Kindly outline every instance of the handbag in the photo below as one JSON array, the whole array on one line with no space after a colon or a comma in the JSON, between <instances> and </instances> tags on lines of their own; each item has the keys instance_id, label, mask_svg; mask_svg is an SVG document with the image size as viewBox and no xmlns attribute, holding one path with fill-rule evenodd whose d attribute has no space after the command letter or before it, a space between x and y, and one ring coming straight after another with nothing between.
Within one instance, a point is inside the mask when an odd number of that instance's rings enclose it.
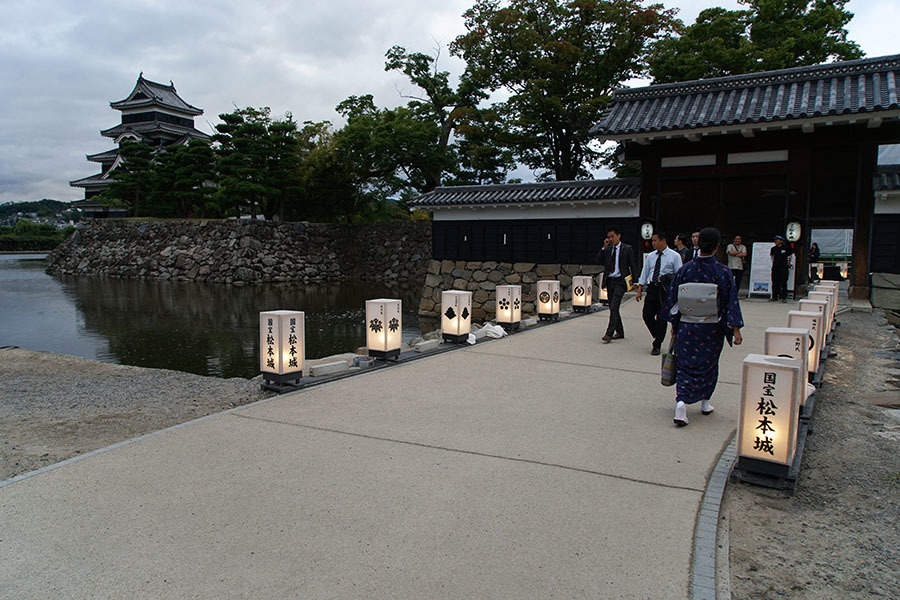
<instances>
[{"instance_id":1,"label":"handbag","mask_svg":"<svg viewBox=\"0 0 900 600\"><path fill-rule=\"evenodd\" d=\"M676 373L675 336L673 336L668 349L662 356L661 363L661 377L660 381L663 386L671 386L675 384L676 380Z\"/></svg>"}]
</instances>

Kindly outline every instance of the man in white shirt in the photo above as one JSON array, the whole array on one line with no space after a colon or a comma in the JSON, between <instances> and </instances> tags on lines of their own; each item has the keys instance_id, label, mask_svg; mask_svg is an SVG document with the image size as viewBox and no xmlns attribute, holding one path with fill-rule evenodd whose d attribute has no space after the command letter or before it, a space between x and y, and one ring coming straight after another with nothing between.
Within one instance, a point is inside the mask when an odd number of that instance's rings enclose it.
<instances>
[{"instance_id":1,"label":"man in white shirt","mask_svg":"<svg viewBox=\"0 0 900 600\"><path fill-rule=\"evenodd\" d=\"M647 292L642 314L646 326L653 337L651 355L659 355L661 346L665 338L667 330L667 321L660 318L659 314L666 296L669 284L673 279L675 274L682 265L681 255L667 246L667 235L663 232L655 232L650 240L655 251L646 256L637 287L636 300L640 303L645 287Z\"/></svg>"},{"instance_id":2,"label":"man in white shirt","mask_svg":"<svg viewBox=\"0 0 900 600\"><path fill-rule=\"evenodd\" d=\"M732 244L728 245L726 250L727 256L727 265L734 275L736 289L739 297L744 270L744 262L747 256L747 248L742 243L742 237L739 235L735 235Z\"/></svg>"}]
</instances>

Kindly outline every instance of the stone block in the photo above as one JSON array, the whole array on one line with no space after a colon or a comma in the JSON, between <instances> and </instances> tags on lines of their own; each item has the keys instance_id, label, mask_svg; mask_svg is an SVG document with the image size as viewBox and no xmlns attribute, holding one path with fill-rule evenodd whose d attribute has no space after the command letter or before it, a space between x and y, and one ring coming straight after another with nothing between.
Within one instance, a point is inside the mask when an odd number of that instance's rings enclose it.
<instances>
[{"instance_id":1,"label":"stone block","mask_svg":"<svg viewBox=\"0 0 900 600\"><path fill-rule=\"evenodd\" d=\"M346 371L349 367L347 362L343 361L336 361L310 366L307 373L312 377L317 377L336 374Z\"/></svg>"},{"instance_id":2,"label":"stone block","mask_svg":"<svg viewBox=\"0 0 900 600\"><path fill-rule=\"evenodd\" d=\"M900 289L900 274L886 273L872 273L872 287L895 289Z\"/></svg>"},{"instance_id":3,"label":"stone block","mask_svg":"<svg viewBox=\"0 0 900 600\"><path fill-rule=\"evenodd\" d=\"M449 274L455 267L455 262L448 260L443 260L441 263L441 273Z\"/></svg>"},{"instance_id":4,"label":"stone block","mask_svg":"<svg viewBox=\"0 0 900 600\"><path fill-rule=\"evenodd\" d=\"M467 286L467 290L470 291L474 291L480 289L480 285L479 282L475 281L470 281Z\"/></svg>"},{"instance_id":5,"label":"stone block","mask_svg":"<svg viewBox=\"0 0 900 600\"><path fill-rule=\"evenodd\" d=\"M461 260L457 260L456 262L455 260L455 268L459 269L463 269L466 265L466 261Z\"/></svg>"},{"instance_id":6,"label":"stone block","mask_svg":"<svg viewBox=\"0 0 900 600\"><path fill-rule=\"evenodd\" d=\"M494 283L498 283L503 280L504 274L498 270L494 270L489 273L487 277L488 280Z\"/></svg>"},{"instance_id":7,"label":"stone block","mask_svg":"<svg viewBox=\"0 0 900 600\"><path fill-rule=\"evenodd\" d=\"M433 311L435 304L431 298L423 297L420 301L419 308L419 312L426 311Z\"/></svg>"},{"instance_id":8,"label":"stone block","mask_svg":"<svg viewBox=\"0 0 900 600\"><path fill-rule=\"evenodd\" d=\"M471 271L473 271L478 270L482 268L482 262L480 261L470 261L466 263L466 267L465 268Z\"/></svg>"},{"instance_id":9,"label":"stone block","mask_svg":"<svg viewBox=\"0 0 900 600\"><path fill-rule=\"evenodd\" d=\"M496 285L494 282L490 281L484 281L486 282L481 282L479 285L480 289L484 290L493 291L496 289Z\"/></svg>"},{"instance_id":10,"label":"stone block","mask_svg":"<svg viewBox=\"0 0 900 600\"><path fill-rule=\"evenodd\" d=\"M542 264L537 266L535 270L538 275L542 278L556 278L559 274L561 270L559 264Z\"/></svg>"},{"instance_id":11,"label":"stone block","mask_svg":"<svg viewBox=\"0 0 900 600\"><path fill-rule=\"evenodd\" d=\"M560 274L557 278L562 288L566 288L572 285L572 277L568 275L564 274Z\"/></svg>"},{"instance_id":12,"label":"stone block","mask_svg":"<svg viewBox=\"0 0 900 600\"><path fill-rule=\"evenodd\" d=\"M537 282L539 280L539 276L533 272L526 272L521 275L523 284L528 284Z\"/></svg>"},{"instance_id":13,"label":"stone block","mask_svg":"<svg viewBox=\"0 0 900 600\"><path fill-rule=\"evenodd\" d=\"M481 270L477 270L472 273L472 280L478 282L483 281L487 279L488 275L487 273Z\"/></svg>"},{"instance_id":14,"label":"stone block","mask_svg":"<svg viewBox=\"0 0 900 600\"><path fill-rule=\"evenodd\" d=\"M892 310L900 310L900 289L890 289L873 287L871 290L871 303L874 307Z\"/></svg>"},{"instance_id":15,"label":"stone block","mask_svg":"<svg viewBox=\"0 0 900 600\"><path fill-rule=\"evenodd\" d=\"M522 279L521 275L517 273L511 273L505 277L508 284L519 284Z\"/></svg>"},{"instance_id":16,"label":"stone block","mask_svg":"<svg viewBox=\"0 0 900 600\"><path fill-rule=\"evenodd\" d=\"M438 275L428 274L425 279L425 285L433 288L436 287L440 287L443 283L443 278Z\"/></svg>"},{"instance_id":17,"label":"stone block","mask_svg":"<svg viewBox=\"0 0 900 600\"><path fill-rule=\"evenodd\" d=\"M473 297L473 301L482 304L488 300L489 300L491 295L489 291L482 289L478 289L480 290L474 292Z\"/></svg>"},{"instance_id":18,"label":"stone block","mask_svg":"<svg viewBox=\"0 0 900 600\"><path fill-rule=\"evenodd\" d=\"M472 272L466 269L458 268L452 271L451 274L454 277L468 280L472 276Z\"/></svg>"},{"instance_id":19,"label":"stone block","mask_svg":"<svg viewBox=\"0 0 900 600\"><path fill-rule=\"evenodd\" d=\"M513 271L520 273L528 272L535 268L535 263L518 262L520 263L515 263L512 267Z\"/></svg>"},{"instance_id":20,"label":"stone block","mask_svg":"<svg viewBox=\"0 0 900 600\"><path fill-rule=\"evenodd\" d=\"M494 261L486 261L481 264L481 269L485 271L490 271L495 269L498 267L498 263Z\"/></svg>"},{"instance_id":21,"label":"stone block","mask_svg":"<svg viewBox=\"0 0 900 600\"><path fill-rule=\"evenodd\" d=\"M434 275L439 275L441 271L441 265L440 261L430 260L427 266L427 273Z\"/></svg>"},{"instance_id":22,"label":"stone block","mask_svg":"<svg viewBox=\"0 0 900 600\"><path fill-rule=\"evenodd\" d=\"M540 320L536 317L531 317L524 319L521 321L523 326L527 328L528 327L536 326Z\"/></svg>"},{"instance_id":23,"label":"stone block","mask_svg":"<svg viewBox=\"0 0 900 600\"><path fill-rule=\"evenodd\" d=\"M427 352L435 350L440 346L441 340L439 339L432 339L420 342L414 346L414 351L418 353Z\"/></svg>"},{"instance_id":24,"label":"stone block","mask_svg":"<svg viewBox=\"0 0 900 600\"><path fill-rule=\"evenodd\" d=\"M472 316L473 320L484 321L487 314L483 308L473 307Z\"/></svg>"},{"instance_id":25,"label":"stone block","mask_svg":"<svg viewBox=\"0 0 900 600\"><path fill-rule=\"evenodd\" d=\"M581 270L581 275L596 275L600 273L604 270L602 266L598 265L582 265Z\"/></svg>"},{"instance_id":26,"label":"stone block","mask_svg":"<svg viewBox=\"0 0 900 600\"><path fill-rule=\"evenodd\" d=\"M466 279L458 278L452 281L452 289L459 290L467 290L468 280Z\"/></svg>"}]
</instances>

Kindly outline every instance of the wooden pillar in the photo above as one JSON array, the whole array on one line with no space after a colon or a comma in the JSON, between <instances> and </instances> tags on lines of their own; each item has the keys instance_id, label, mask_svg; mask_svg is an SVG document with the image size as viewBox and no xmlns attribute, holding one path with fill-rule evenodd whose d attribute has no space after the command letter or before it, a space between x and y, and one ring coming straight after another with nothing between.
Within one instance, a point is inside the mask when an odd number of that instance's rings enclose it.
<instances>
[{"instance_id":1,"label":"wooden pillar","mask_svg":"<svg viewBox=\"0 0 900 600\"><path fill-rule=\"evenodd\" d=\"M852 266L852 272L849 293L850 298L868 299L869 295L869 272L871 232L874 209L874 198L873 179L877 163L878 148L877 144L859 144L858 151L857 171Z\"/></svg>"}]
</instances>

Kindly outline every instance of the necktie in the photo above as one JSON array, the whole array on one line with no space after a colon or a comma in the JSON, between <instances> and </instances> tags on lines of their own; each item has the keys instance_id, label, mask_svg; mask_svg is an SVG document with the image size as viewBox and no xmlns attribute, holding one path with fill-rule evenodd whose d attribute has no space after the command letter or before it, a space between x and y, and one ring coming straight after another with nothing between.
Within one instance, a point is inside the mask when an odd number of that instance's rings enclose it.
<instances>
[{"instance_id":1,"label":"necktie","mask_svg":"<svg viewBox=\"0 0 900 600\"><path fill-rule=\"evenodd\" d=\"M611 271L612 272L616 272L618 269L618 246L615 246L612 258Z\"/></svg>"},{"instance_id":2,"label":"necktie","mask_svg":"<svg viewBox=\"0 0 900 600\"><path fill-rule=\"evenodd\" d=\"M661 268L661 264L662 252L658 250L655 265L653 273L652 282L654 283L658 282Z\"/></svg>"}]
</instances>

